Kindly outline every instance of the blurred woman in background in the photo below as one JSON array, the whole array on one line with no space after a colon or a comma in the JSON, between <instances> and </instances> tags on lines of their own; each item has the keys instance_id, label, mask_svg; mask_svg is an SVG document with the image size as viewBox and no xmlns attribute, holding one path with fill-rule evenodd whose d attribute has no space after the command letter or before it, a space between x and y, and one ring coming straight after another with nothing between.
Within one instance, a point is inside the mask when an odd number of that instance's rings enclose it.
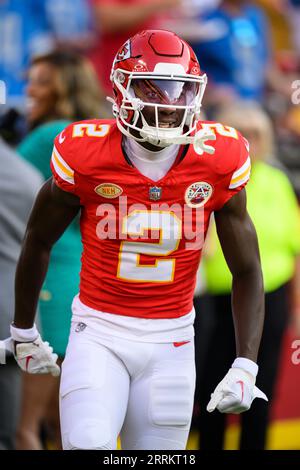
<instances>
[{"instance_id":1,"label":"blurred woman in background","mask_svg":"<svg viewBox=\"0 0 300 470\"><path fill-rule=\"evenodd\" d=\"M248 210L257 231L261 257L265 291L265 324L258 358L259 370L256 385L265 391L269 401L255 400L250 410L241 415L240 449L264 449L266 445L267 429L274 388L278 370L282 341L289 318L289 313L296 296L291 296L290 283L296 272L298 279L294 286L299 285L300 222L299 217L299 209L293 189L285 173L269 163L274 155L273 132L271 122L259 105L241 102L231 105L219 113L215 120L239 130L249 142L252 165L251 177L246 189ZM219 376L226 373L236 355L235 348L234 328L231 311L231 286L232 278L225 261L213 227L207 241L209 248L203 261L207 289L212 301L212 330L203 362L204 362L197 399L200 405L200 449L223 449L226 423L226 415L219 413L207 413L206 408L211 392L217 384ZM201 336L201 327L195 334Z\"/></svg>"},{"instance_id":2,"label":"blurred woman in background","mask_svg":"<svg viewBox=\"0 0 300 470\"><path fill-rule=\"evenodd\" d=\"M57 51L35 58L32 62L28 75L28 111L27 118L30 131L18 148L19 153L42 173L44 181L51 177L50 162L54 138L72 121L103 117L107 116L97 79L91 64L85 59L74 53ZM65 353L69 331L71 315L70 307L73 297L78 293L81 247L81 240L77 219L67 230L52 250L49 268L41 294L39 306L42 335L51 345L62 361ZM17 436L17 449L43 449L41 438L41 425L46 423L46 435L48 425L51 441L54 448L61 448L58 413L58 399L59 379L48 375L30 375L24 374L21 416Z\"/></svg>"}]
</instances>

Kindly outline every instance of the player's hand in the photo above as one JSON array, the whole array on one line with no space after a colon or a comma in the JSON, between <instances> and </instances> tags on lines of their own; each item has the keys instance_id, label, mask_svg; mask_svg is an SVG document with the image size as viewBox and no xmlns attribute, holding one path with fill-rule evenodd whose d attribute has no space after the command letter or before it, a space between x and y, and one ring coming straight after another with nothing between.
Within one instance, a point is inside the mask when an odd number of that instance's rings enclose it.
<instances>
[{"instance_id":1,"label":"player's hand","mask_svg":"<svg viewBox=\"0 0 300 470\"><path fill-rule=\"evenodd\" d=\"M44 342L39 335L35 341L26 343L20 343L16 344L15 349L15 358L18 364L22 370L32 374L45 374L49 373L54 376L59 376L60 372L60 367L56 363L58 357L57 354L53 353L53 348L49 346L49 342Z\"/></svg>"},{"instance_id":2,"label":"player's hand","mask_svg":"<svg viewBox=\"0 0 300 470\"><path fill-rule=\"evenodd\" d=\"M57 354L53 353L53 349L49 344L49 343L42 340L40 335L35 327L29 330L24 330L11 326L11 344L5 339L7 350L12 350L16 361L21 369L26 372L33 374L45 374L49 373L57 377L60 373L60 368L56 363L58 358ZM34 339L29 338L32 335Z\"/></svg>"},{"instance_id":3,"label":"player's hand","mask_svg":"<svg viewBox=\"0 0 300 470\"><path fill-rule=\"evenodd\" d=\"M230 368L223 380L218 385L212 394L209 402L207 406L207 411L212 412L217 408L222 413L229 413L238 414L248 410L251 406L252 403L255 398L261 398L267 401L268 400L265 394L255 386L255 377L244 370L239 368Z\"/></svg>"},{"instance_id":4,"label":"player's hand","mask_svg":"<svg viewBox=\"0 0 300 470\"><path fill-rule=\"evenodd\" d=\"M209 141L213 141L216 140L216 136L214 132L213 131L209 131L205 129L200 129L195 135L193 145L196 153L200 155L204 153L214 154L215 150L216 149L212 146L209 145L205 142Z\"/></svg>"}]
</instances>

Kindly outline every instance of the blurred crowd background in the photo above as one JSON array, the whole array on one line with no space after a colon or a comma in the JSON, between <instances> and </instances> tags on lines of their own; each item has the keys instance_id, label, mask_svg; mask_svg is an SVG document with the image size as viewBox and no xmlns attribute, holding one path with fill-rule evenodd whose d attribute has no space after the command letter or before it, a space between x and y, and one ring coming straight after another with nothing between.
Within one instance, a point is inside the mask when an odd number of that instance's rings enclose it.
<instances>
[{"instance_id":1,"label":"blurred crowd background","mask_svg":"<svg viewBox=\"0 0 300 470\"><path fill-rule=\"evenodd\" d=\"M0 325L0 338L8 336L14 308L14 274L28 215L38 188L51 176L49 165L54 137L70 122L83 119L113 117L106 97L112 94L109 77L113 58L120 46L131 36L142 29L161 28L176 32L191 44L197 54L202 70L208 74L208 86L203 102L203 118L216 120L239 129L250 142L252 177L247 187L248 207L258 233L266 292L266 320L259 360L260 370L257 383L268 395L269 403L255 400L251 410L239 418L218 413L208 414L205 409L209 395L235 359L234 336L230 302L231 279L218 244L213 223L207 240L195 296L196 320L196 361L198 374L193 421L189 442L189 449L300 449L300 328L300 233L299 210L300 188L300 0L0 0ZM5 367L0 365L0 449L61 449L57 401L59 379L47 376L30 376L22 373L10 357ZM81 243L77 219L68 229L53 250L48 274L40 296L38 322L43 338L52 344L62 362L66 349L73 297L78 291Z\"/></svg>"}]
</instances>

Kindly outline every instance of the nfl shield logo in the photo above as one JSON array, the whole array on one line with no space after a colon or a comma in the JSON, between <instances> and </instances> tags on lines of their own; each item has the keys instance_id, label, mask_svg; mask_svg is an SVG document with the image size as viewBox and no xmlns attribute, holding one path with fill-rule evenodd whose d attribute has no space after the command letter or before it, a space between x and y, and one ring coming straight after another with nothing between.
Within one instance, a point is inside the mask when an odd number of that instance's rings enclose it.
<instances>
[{"instance_id":1,"label":"nfl shield logo","mask_svg":"<svg viewBox=\"0 0 300 470\"><path fill-rule=\"evenodd\" d=\"M155 201L160 199L162 194L162 188L154 186L149 189L149 196L150 200L154 200Z\"/></svg>"}]
</instances>

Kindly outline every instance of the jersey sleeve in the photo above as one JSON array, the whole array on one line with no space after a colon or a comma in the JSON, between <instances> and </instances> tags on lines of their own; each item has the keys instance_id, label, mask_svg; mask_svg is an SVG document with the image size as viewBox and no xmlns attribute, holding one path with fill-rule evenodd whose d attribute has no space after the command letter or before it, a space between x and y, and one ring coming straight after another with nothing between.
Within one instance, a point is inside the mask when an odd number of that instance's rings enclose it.
<instances>
[{"instance_id":1,"label":"jersey sleeve","mask_svg":"<svg viewBox=\"0 0 300 470\"><path fill-rule=\"evenodd\" d=\"M240 139L240 145L238 163L237 168L232 175L230 181L228 188L231 192L231 196L232 195L240 191L247 183L249 181L251 169L251 163L249 153L249 144L247 140L241 136Z\"/></svg>"},{"instance_id":2,"label":"jersey sleeve","mask_svg":"<svg viewBox=\"0 0 300 470\"><path fill-rule=\"evenodd\" d=\"M54 141L54 145L51 158L51 162L50 164L53 177L57 186L64 191L76 194L76 177L72 162L73 161L72 136L72 126L68 126L58 135L56 137Z\"/></svg>"},{"instance_id":3,"label":"jersey sleeve","mask_svg":"<svg viewBox=\"0 0 300 470\"><path fill-rule=\"evenodd\" d=\"M232 169L223 177L218 200L217 208L215 210L221 209L226 203L232 197L244 188L249 181L251 170L251 162L249 154L249 143L240 133L238 138L235 142L232 148L228 149L232 163Z\"/></svg>"}]
</instances>

